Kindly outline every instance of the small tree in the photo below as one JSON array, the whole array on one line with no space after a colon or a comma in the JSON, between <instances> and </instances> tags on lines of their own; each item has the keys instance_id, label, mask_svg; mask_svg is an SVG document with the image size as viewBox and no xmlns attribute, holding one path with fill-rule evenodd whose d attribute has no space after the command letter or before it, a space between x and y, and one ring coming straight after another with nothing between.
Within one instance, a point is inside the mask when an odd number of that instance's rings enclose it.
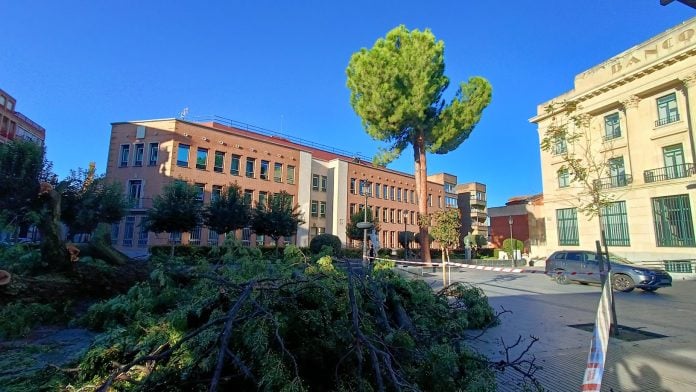
<instances>
[{"instance_id":1,"label":"small tree","mask_svg":"<svg viewBox=\"0 0 696 392\"><path fill-rule=\"evenodd\" d=\"M449 262L449 249L458 247L459 243L461 222L458 208L449 208L444 210L434 212L431 216L431 226L430 231L436 241L440 244L442 261L443 275L443 284L446 284L445 256Z\"/></svg>"},{"instance_id":2,"label":"small tree","mask_svg":"<svg viewBox=\"0 0 696 392\"><path fill-rule=\"evenodd\" d=\"M521 241L513 238L513 239L508 238L503 241L503 249L512 259L514 251L523 251L524 247L524 243Z\"/></svg>"},{"instance_id":3,"label":"small tree","mask_svg":"<svg viewBox=\"0 0 696 392\"><path fill-rule=\"evenodd\" d=\"M36 217L31 213L38 211L40 207L38 203L39 191L39 185L45 164L43 148L35 143L21 140L0 144L0 214L4 215L3 221L16 227L27 226L35 221L32 217Z\"/></svg>"},{"instance_id":4,"label":"small tree","mask_svg":"<svg viewBox=\"0 0 696 392\"><path fill-rule=\"evenodd\" d=\"M400 231L397 236L398 238L398 243L405 249L406 255L410 249L410 243L414 241L415 239L415 233L408 231Z\"/></svg>"},{"instance_id":5,"label":"small tree","mask_svg":"<svg viewBox=\"0 0 696 392\"><path fill-rule=\"evenodd\" d=\"M334 255L339 255L341 250L341 246L342 246L340 238L338 236L331 234L325 233L315 236L310 242L310 249L313 254L318 254L321 252L323 247L327 246L331 248Z\"/></svg>"},{"instance_id":6,"label":"small tree","mask_svg":"<svg viewBox=\"0 0 696 392\"><path fill-rule=\"evenodd\" d=\"M175 180L164 187L161 195L154 196L153 207L147 213L144 224L147 230L157 233L168 232L189 232L199 225L202 220L202 204L200 200L198 191L194 186L189 184L182 180ZM174 256L174 242L170 240L171 244L171 252L170 257Z\"/></svg>"},{"instance_id":7,"label":"small tree","mask_svg":"<svg viewBox=\"0 0 696 392\"><path fill-rule=\"evenodd\" d=\"M346 234L349 239L357 241L363 241L364 237L364 229L357 228L357 224L365 220L365 210L359 211L352 214L348 223L346 227ZM372 209L368 208L367 211L367 222L373 223L375 231L379 231L379 223L374 220L372 212Z\"/></svg>"},{"instance_id":8,"label":"small tree","mask_svg":"<svg viewBox=\"0 0 696 392\"><path fill-rule=\"evenodd\" d=\"M238 184L230 184L225 192L220 195L220 197L212 199L210 204L203 212L205 225L219 233L228 233L248 226L251 221L252 214L250 206L244 202L244 197Z\"/></svg>"},{"instance_id":9,"label":"small tree","mask_svg":"<svg viewBox=\"0 0 696 392\"><path fill-rule=\"evenodd\" d=\"M486 246L488 242L486 238L482 235L472 233L464 237L464 241L465 245L469 246L472 250L473 255L472 256L476 255L476 251L480 248Z\"/></svg>"},{"instance_id":10,"label":"small tree","mask_svg":"<svg viewBox=\"0 0 696 392\"><path fill-rule=\"evenodd\" d=\"M253 211L251 226L254 232L258 235L267 235L275 241L276 254L278 254L279 243L278 241L280 237L288 238L296 233L298 225L304 223L301 212L298 204L292 205L292 196L284 191L282 191L267 199L267 203L258 203Z\"/></svg>"},{"instance_id":11,"label":"small tree","mask_svg":"<svg viewBox=\"0 0 696 392\"><path fill-rule=\"evenodd\" d=\"M68 226L70 236L83 233L91 235L100 223L114 223L121 220L127 207L127 203L125 199L121 185L114 182L107 182L103 176L95 176L96 167L92 162L88 170L78 169L78 171L72 171L70 176L65 180L61 182L61 221Z\"/></svg>"}]
</instances>

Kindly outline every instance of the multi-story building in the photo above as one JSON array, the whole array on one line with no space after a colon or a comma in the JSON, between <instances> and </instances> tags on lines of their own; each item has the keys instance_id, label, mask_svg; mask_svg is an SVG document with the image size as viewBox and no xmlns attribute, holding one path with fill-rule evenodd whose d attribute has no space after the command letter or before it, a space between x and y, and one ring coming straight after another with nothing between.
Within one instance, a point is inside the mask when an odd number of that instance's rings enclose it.
<instances>
[{"instance_id":1,"label":"multi-story building","mask_svg":"<svg viewBox=\"0 0 696 392\"><path fill-rule=\"evenodd\" d=\"M181 232L158 235L144 231L140 224L152 202L166 184L178 178L197 185L202 203L207 203L232 183L239 185L249 203L262 202L275 193L284 191L291 195L302 211L304 223L299 227L295 237L284 241L306 247L313 236L324 233L336 234L344 243L350 244L346 237L346 228L352 214L362 210L367 203L379 223L379 239L382 247L398 248L398 231L417 231L417 204L414 176L374 165L367 160L332 148L216 117L213 121L195 122L178 119L149 120L113 123L109 150L106 177L122 183L132 206L121 223L112 226L112 238L120 249L135 249L171 241L193 244L218 244L222 235L202 226L182 237ZM456 176L443 174L428 177L428 209L433 211L456 205L456 195L452 191L456 183ZM248 229L242 229L235 237L248 244L267 245L270 239L255 235Z\"/></svg>"},{"instance_id":2,"label":"multi-story building","mask_svg":"<svg viewBox=\"0 0 696 392\"><path fill-rule=\"evenodd\" d=\"M573 108L582 121L574 130L583 129L583 138L574 141L556 140L553 149L541 152L541 159L548 252L560 248L595 249L595 241L600 239L600 219L611 251L639 260L656 260L693 259L696 252L694 217L696 198L694 187L696 153L694 123L696 119L696 18L687 21L576 76L573 90L538 106L537 115L529 121L538 125L539 136L542 140L551 126L567 119L568 113L562 110L548 111L549 103L563 103L562 108ZM614 200L600 209L601 217L588 218L579 210L583 188L571 181L562 156L577 151L580 147L589 148L591 159L603 159L606 166L601 178L595 178L593 183Z\"/></svg>"},{"instance_id":3,"label":"multi-story building","mask_svg":"<svg viewBox=\"0 0 696 392\"><path fill-rule=\"evenodd\" d=\"M510 198L507 202L505 206L495 207L490 207L488 211L490 222L490 232L491 244L497 248L502 248L504 239L513 238L521 241L525 244L524 252L533 257L539 254L538 248L542 247L545 252L546 241L545 236L545 218L543 214L543 194L535 194L537 195L518 196Z\"/></svg>"},{"instance_id":4,"label":"multi-story building","mask_svg":"<svg viewBox=\"0 0 696 392\"><path fill-rule=\"evenodd\" d=\"M462 226L463 235L471 234L480 235L489 240L489 232L486 193L486 185L478 182L471 182L457 185L450 190L455 196L461 212Z\"/></svg>"},{"instance_id":5,"label":"multi-story building","mask_svg":"<svg viewBox=\"0 0 696 392\"><path fill-rule=\"evenodd\" d=\"M5 143L10 140L18 139L22 139L34 142L38 144L43 145L45 138L45 129L21 113L16 111L16 100L2 89L0 89L0 143Z\"/></svg>"}]
</instances>

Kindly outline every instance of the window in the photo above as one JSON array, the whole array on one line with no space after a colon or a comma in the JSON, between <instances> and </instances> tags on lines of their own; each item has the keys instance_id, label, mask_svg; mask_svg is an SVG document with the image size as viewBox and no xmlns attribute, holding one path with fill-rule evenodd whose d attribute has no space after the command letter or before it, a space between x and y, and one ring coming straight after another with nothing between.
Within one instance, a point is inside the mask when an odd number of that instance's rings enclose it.
<instances>
[{"instance_id":1,"label":"window","mask_svg":"<svg viewBox=\"0 0 696 392\"><path fill-rule=\"evenodd\" d=\"M442 208L442 196L438 196L438 208Z\"/></svg>"},{"instance_id":2,"label":"window","mask_svg":"<svg viewBox=\"0 0 696 392\"><path fill-rule=\"evenodd\" d=\"M696 240L694 234L694 227L690 205L689 196L685 194L673 196L652 198L652 207L657 246L662 247L696 247Z\"/></svg>"},{"instance_id":3,"label":"window","mask_svg":"<svg viewBox=\"0 0 696 392\"><path fill-rule=\"evenodd\" d=\"M144 144L135 144L134 165L135 166L141 166L143 165L144 155Z\"/></svg>"},{"instance_id":4,"label":"window","mask_svg":"<svg viewBox=\"0 0 696 392\"><path fill-rule=\"evenodd\" d=\"M230 167L230 174L235 176L239 176L240 174L240 162L241 156L232 154L232 157Z\"/></svg>"},{"instance_id":5,"label":"window","mask_svg":"<svg viewBox=\"0 0 696 392\"><path fill-rule=\"evenodd\" d=\"M316 174L313 174L312 177L312 190L317 191L319 190L320 182L320 176Z\"/></svg>"},{"instance_id":6,"label":"window","mask_svg":"<svg viewBox=\"0 0 696 392\"><path fill-rule=\"evenodd\" d=\"M128 165L129 159L130 149L130 145L121 145L119 165L120 167L124 167Z\"/></svg>"},{"instance_id":7,"label":"window","mask_svg":"<svg viewBox=\"0 0 696 392\"><path fill-rule=\"evenodd\" d=\"M250 206L252 202L253 198L253 190L245 189L244 192L244 196L243 200L244 204L248 205Z\"/></svg>"},{"instance_id":8,"label":"window","mask_svg":"<svg viewBox=\"0 0 696 392\"><path fill-rule=\"evenodd\" d=\"M414 190L411 190L410 193L410 202L413 204L415 204L415 194Z\"/></svg>"},{"instance_id":9,"label":"window","mask_svg":"<svg viewBox=\"0 0 696 392\"><path fill-rule=\"evenodd\" d=\"M389 209L385 207L384 209L383 207L383 214L382 221L384 222L388 222L388 219Z\"/></svg>"},{"instance_id":10,"label":"window","mask_svg":"<svg viewBox=\"0 0 696 392\"><path fill-rule=\"evenodd\" d=\"M217 246L219 242L219 236L218 232L212 229L208 229L208 238L207 242L209 246Z\"/></svg>"},{"instance_id":11,"label":"window","mask_svg":"<svg viewBox=\"0 0 696 392\"><path fill-rule=\"evenodd\" d=\"M201 227L197 226L190 232L189 241L189 245L200 245L201 239Z\"/></svg>"},{"instance_id":12,"label":"window","mask_svg":"<svg viewBox=\"0 0 696 392\"><path fill-rule=\"evenodd\" d=\"M194 188L195 187L197 192L196 199L199 202L203 203L204 201L204 194L205 184L199 183L194 184Z\"/></svg>"},{"instance_id":13,"label":"window","mask_svg":"<svg viewBox=\"0 0 696 392\"><path fill-rule=\"evenodd\" d=\"M313 217L317 217L318 215L318 201L314 200L312 200L311 203L311 216Z\"/></svg>"},{"instance_id":14,"label":"window","mask_svg":"<svg viewBox=\"0 0 696 392\"><path fill-rule=\"evenodd\" d=\"M428 194L428 206L431 207L433 206L432 199L432 194Z\"/></svg>"},{"instance_id":15,"label":"window","mask_svg":"<svg viewBox=\"0 0 696 392\"><path fill-rule=\"evenodd\" d=\"M394 199L395 201L395 187L393 186L391 186L389 190L389 199L393 201Z\"/></svg>"},{"instance_id":16,"label":"window","mask_svg":"<svg viewBox=\"0 0 696 392\"><path fill-rule=\"evenodd\" d=\"M621 136L620 122L619 113L614 113L604 117L605 127L605 134L604 139L609 140L617 138Z\"/></svg>"},{"instance_id":17,"label":"window","mask_svg":"<svg viewBox=\"0 0 696 392\"><path fill-rule=\"evenodd\" d=\"M380 211L381 211L380 207L375 207L375 213L374 218L375 222L378 222L380 219Z\"/></svg>"},{"instance_id":18,"label":"window","mask_svg":"<svg viewBox=\"0 0 696 392\"><path fill-rule=\"evenodd\" d=\"M326 176L321 176L321 184L320 189L322 192L326 192L327 190L328 177Z\"/></svg>"},{"instance_id":19,"label":"window","mask_svg":"<svg viewBox=\"0 0 696 392\"><path fill-rule=\"evenodd\" d=\"M254 178L255 160L254 158L247 158L246 161L246 177L250 178Z\"/></svg>"},{"instance_id":20,"label":"window","mask_svg":"<svg viewBox=\"0 0 696 392\"><path fill-rule=\"evenodd\" d=\"M159 149L158 143L150 143L149 145L149 149L148 158L149 158L148 162L148 166L153 166L157 165L158 155L158 147Z\"/></svg>"},{"instance_id":21,"label":"window","mask_svg":"<svg viewBox=\"0 0 696 392\"><path fill-rule=\"evenodd\" d=\"M402 209L401 211L400 209L396 211L397 223L401 224L402 222L402 214L403 216Z\"/></svg>"},{"instance_id":22,"label":"window","mask_svg":"<svg viewBox=\"0 0 696 392\"><path fill-rule=\"evenodd\" d=\"M260 179L264 180L268 180L269 178L270 162L265 160L261 160L260 175Z\"/></svg>"},{"instance_id":23,"label":"window","mask_svg":"<svg viewBox=\"0 0 696 392\"><path fill-rule=\"evenodd\" d=\"M128 180L128 203L131 208L141 208L142 206L141 198L142 194L142 180Z\"/></svg>"},{"instance_id":24,"label":"window","mask_svg":"<svg viewBox=\"0 0 696 392\"><path fill-rule=\"evenodd\" d=\"M120 227L119 223L112 223L111 230L111 243L112 245L117 244L118 239L119 235Z\"/></svg>"},{"instance_id":25,"label":"window","mask_svg":"<svg viewBox=\"0 0 696 392\"><path fill-rule=\"evenodd\" d=\"M319 204L319 217L322 218L326 217L326 202L322 201L320 201Z\"/></svg>"},{"instance_id":26,"label":"window","mask_svg":"<svg viewBox=\"0 0 696 392\"><path fill-rule=\"evenodd\" d=\"M140 224L139 224L138 247L146 247L148 244L148 234L147 228L145 224L145 218L141 218Z\"/></svg>"},{"instance_id":27,"label":"window","mask_svg":"<svg viewBox=\"0 0 696 392\"><path fill-rule=\"evenodd\" d=\"M207 166L208 153L208 149L202 148L198 148L197 150L196 163L196 168L201 170L205 170Z\"/></svg>"},{"instance_id":28,"label":"window","mask_svg":"<svg viewBox=\"0 0 696 392\"><path fill-rule=\"evenodd\" d=\"M609 246L630 246L629 231L625 201L617 201L601 207L601 225L604 230L606 243Z\"/></svg>"},{"instance_id":29,"label":"window","mask_svg":"<svg viewBox=\"0 0 696 392\"><path fill-rule=\"evenodd\" d=\"M674 122L679 121L679 116L676 99L676 93L672 93L665 96L658 98L657 101L658 119L656 122L655 126L659 126L667 124Z\"/></svg>"},{"instance_id":30,"label":"window","mask_svg":"<svg viewBox=\"0 0 696 392\"><path fill-rule=\"evenodd\" d=\"M410 221L413 223L411 224L416 224L415 217L416 216L414 211L411 211L410 214Z\"/></svg>"},{"instance_id":31,"label":"window","mask_svg":"<svg viewBox=\"0 0 696 392\"><path fill-rule=\"evenodd\" d=\"M455 208L457 208L457 200L455 197L447 196L445 198L446 207Z\"/></svg>"},{"instance_id":32,"label":"window","mask_svg":"<svg viewBox=\"0 0 696 392\"><path fill-rule=\"evenodd\" d=\"M398 188L397 191L397 201L401 202L402 200L402 188Z\"/></svg>"},{"instance_id":33,"label":"window","mask_svg":"<svg viewBox=\"0 0 696 392\"><path fill-rule=\"evenodd\" d=\"M350 181L350 188L349 190L351 194L356 194L356 180L355 178L351 178Z\"/></svg>"},{"instance_id":34,"label":"window","mask_svg":"<svg viewBox=\"0 0 696 392\"><path fill-rule=\"evenodd\" d=\"M364 195L367 191L366 186L367 188L367 184L366 180L360 180L359 183L359 193L360 195Z\"/></svg>"},{"instance_id":35,"label":"window","mask_svg":"<svg viewBox=\"0 0 696 392\"><path fill-rule=\"evenodd\" d=\"M558 182L559 188L562 188L569 187L570 183L570 178L569 173L567 169L562 169L558 171Z\"/></svg>"},{"instance_id":36,"label":"window","mask_svg":"<svg viewBox=\"0 0 696 392\"><path fill-rule=\"evenodd\" d=\"M626 186L627 184L626 176L623 157L616 157L608 160L609 169L610 171L610 178L612 187Z\"/></svg>"},{"instance_id":37,"label":"window","mask_svg":"<svg viewBox=\"0 0 696 392\"><path fill-rule=\"evenodd\" d=\"M250 242L251 236L251 229L248 227L246 227L242 229L242 245L245 246L249 246L251 241Z\"/></svg>"},{"instance_id":38,"label":"window","mask_svg":"<svg viewBox=\"0 0 696 392\"><path fill-rule=\"evenodd\" d=\"M579 239L577 217L577 212L576 208L569 208L565 209L560 209L556 210L557 226L559 245L579 245Z\"/></svg>"},{"instance_id":39,"label":"window","mask_svg":"<svg viewBox=\"0 0 696 392\"><path fill-rule=\"evenodd\" d=\"M356 205L355 203L351 203L350 206L350 210L349 208L350 214L351 216L356 213Z\"/></svg>"},{"instance_id":40,"label":"window","mask_svg":"<svg viewBox=\"0 0 696 392\"><path fill-rule=\"evenodd\" d=\"M380 198L380 192L381 184L377 183L375 186L375 196L376 198Z\"/></svg>"},{"instance_id":41,"label":"window","mask_svg":"<svg viewBox=\"0 0 696 392\"><path fill-rule=\"evenodd\" d=\"M219 173L223 173L224 161L225 153L220 151L215 151L214 166L214 171Z\"/></svg>"},{"instance_id":42,"label":"window","mask_svg":"<svg viewBox=\"0 0 696 392\"><path fill-rule=\"evenodd\" d=\"M395 216L394 218L395 213L395 209L390 209L389 212L389 222L394 223L395 221Z\"/></svg>"},{"instance_id":43,"label":"window","mask_svg":"<svg viewBox=\"0 0 696 392\"><path fill-rule=\"evenodd\" d=\"M258 201L259 205L267 205L268 199L268 193L263 191L260 191L259 193L259 197Z\"/></svg>"},{"instance_id":44,"label":"window","mask_svg":"<svg viewBox=\"0 0 696 392\"><path fill-rule=\"evenodd\" d=\"M295 183L295 166L289 165L288 164L287 171L287 183L292 185L293 184Z\"/></svg>"},{"instance_id":45,"label":"window","mask_svg":"<svg viewBox=\"0 0 696 392\"><path fill-rule=\"evenodd\" d=\"M455 193L455 184L451 183L445 182L444 187L445 192L450 193Z\"/></svg>"},{"instance_id":46,"label":"window","mask_svg":"<svg viewBox=\"0 0 696 392\"><path fill-rule=\"evenodd\" d=\"M567 152L567 146L565 138L560 137L556 137L554 140L552 150L552 154L555 155L559 155Z\"/></svg>"},{"instance_id":47,"label":"window","mask_svg":"<svg viewBox=\"0 0 696 392\"><path fill-rule=\"evenodd\" d=\"M127 216L125 222L125 226L123 242L123 246L129 247L133 246L133 241L135 221L135 216Z\"/></svg>"},{"instance_id":48,"label":"window","mask_svg":"<svg viewBox=\"0 0 696 392\"><path fill-rule=\"evenodd\" d=\"M178 146L177 157L177 166L182 167L188 167L188 159L189 154L190 146L185 144L179 144Z\"/></svg>"},{"instance_id":49,"label":"window","mask_svg":"<svg viewBox=\"0 0 696 392\"><path fill-rule=\"evenodd\" d=\"M213 185L212 187L211 196L211 201L219 200L222 194L222 186L217 185Z\"/></svg>"},{"instance_id":50,"label":"window","mask_svg":"<svg viewBox=\"0 0 696 392\"><path fill-rule=\"evenodd\" d=\"M274 181L278 183L282 182L282 170L283 164L281 163L276 162L274 165Z\"/></svg>"},{"instance_id":51,"label":"window","mask_svg":"<svg viewBox=\"0 0 696 392\"><path fill-rule=\"evenodd\" d=\"M687 171L684 162L684 156L681 143L676 145L668 146L663 148L663 156L667 179L681 178L687 176Z\"/></svg>"},{"instance_id":52,"label":"window","mask_svg":"<svg viewBox=\"0 0 696 392\"><path fill-rule=\"evenodd\" d=\"M384 184L382 188L383 188L382 196L383 194L383 199L388 199L388 185Z\"/></svg>"},{"instance_id":53,"label":"window","mask_svg":"<svg viewBox=\"0 0 696 392\"><path fill-rule=\"evenodd\" d=\"M175 231L173 232L171 232L169 236L169 240L170 244L181 244L181 232Z\"/></svg>"},{"instance_id":54,"label":"window","mask_svg":"<svg viewBox=\"0 0 696 392\"><path fill-rule=\"evenodd\" d=\"M257 234L256 237L256 245L259 246L263 246L265 242L265 236L262 234Z\"/></svg>"}]
</instances>

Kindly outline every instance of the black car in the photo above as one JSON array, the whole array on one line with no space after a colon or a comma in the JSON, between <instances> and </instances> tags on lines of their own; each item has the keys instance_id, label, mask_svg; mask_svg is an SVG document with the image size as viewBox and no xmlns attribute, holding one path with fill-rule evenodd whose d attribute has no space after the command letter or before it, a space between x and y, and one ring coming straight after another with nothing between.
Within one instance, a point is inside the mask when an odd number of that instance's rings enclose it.
<instances>
[{"instance_id":1,"label":"black car","mask_svg":"<svg viewBox=\"0 0 696 392\"><path fill-rule=\"evenodd\" d=\"M546 272L560 284L566 284L571 281L575 281L583 283L601 283L598 257L596 252L581 250L560 250L550 255L546 261ZM635 288L639 288L645 291L653 291L663 287L671 287L673 278L665 271L641 266L633 263L624 258L609 253L609 258L611 266L613 288L618 291L630 292Z\"/></svg>"}]
</instances>

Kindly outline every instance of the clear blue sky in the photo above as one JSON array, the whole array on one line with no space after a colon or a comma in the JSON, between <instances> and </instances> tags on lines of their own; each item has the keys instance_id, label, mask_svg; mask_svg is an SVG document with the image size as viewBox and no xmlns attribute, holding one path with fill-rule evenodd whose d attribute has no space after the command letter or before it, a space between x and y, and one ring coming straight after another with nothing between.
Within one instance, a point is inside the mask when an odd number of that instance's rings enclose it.
<instances>
[{"instance_id":1,"label":"clear blue sky","mask_svg":"<svg viewBox=\"0 0 696 392\"><path fill-rule=\"evenodd\" d=\"M493 100L472 135L457 151L443 156L428 156L428 173L447 172L457 175L460 182L480 181L488 186L489 206L501 206L511 196L542 192L537 129L527 120L535 114L537 105L573 88L573 76L695 15L696 11L680 3L660 7L659 0L419 1L140 1L24 1L0 0L2 39L0 43L0 87L18 99L17 109L47 129L47 152L59 177L94 160L100 173L105 170L111 122L174 117L187 106L190 116L218 115L372 157L380 143L370 139L350 105L345 70L352 52L371 45L399 23L415 29L430 28L437 38L445 42L446 73L454 86L476 74L487 78L493 86ZM412 149L389 167L413 174Z\"/></svg>"}]
</instances>

